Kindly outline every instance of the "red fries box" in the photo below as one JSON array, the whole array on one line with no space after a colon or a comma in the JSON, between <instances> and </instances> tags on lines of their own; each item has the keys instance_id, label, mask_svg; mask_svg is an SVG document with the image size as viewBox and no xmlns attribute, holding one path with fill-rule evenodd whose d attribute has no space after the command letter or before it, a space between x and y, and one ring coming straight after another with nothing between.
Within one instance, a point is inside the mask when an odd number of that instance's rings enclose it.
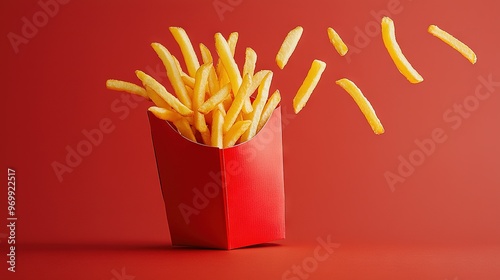
<instances>
[{"instance_id":1,"label":"red fries box","mask_svg":"<svg viewBox=\"0 0 500 280\"><path fill-rule=\"evenodd\" d=\"M285 238L285 211L281 111L279 106L264 127L249 141L227 148L221 149L193 142L180 135L170 123L156 118L152 113L148 113L160 182L165 205L169 229L173 246L189 246L222 249L232 249L269 242Z\"/></svg>"}]
</instances>

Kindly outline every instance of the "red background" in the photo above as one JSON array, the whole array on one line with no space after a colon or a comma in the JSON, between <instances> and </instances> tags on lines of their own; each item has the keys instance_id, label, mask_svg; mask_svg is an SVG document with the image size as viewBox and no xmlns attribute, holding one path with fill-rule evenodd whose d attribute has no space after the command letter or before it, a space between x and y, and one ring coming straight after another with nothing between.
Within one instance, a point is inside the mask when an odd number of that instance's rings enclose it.
<instances>
[{"instance_id":1,"label":"red background","mask_svg":"<svg viewBox=\"0 0 500 280\"><path fill-rule=\"evenodd\" d=\"M38 1L1 1L1 49L3 97L1 115L2 125L1 168L15 168L17 180L17 273L7 273L6 217L7 183L0 193L0 254L2 279L119 279L120 274L142 279L280 279L294 266L310 260L320 238L326 240L328 236L340 246L311 272L283 279L380 279L500 279L500 180L499 85L492 87L488 97L474 105L474 94L482 76L499 82L498 1L414 1L408 0L292 1L71 1L61 5L16 52L8 38L10 31L21 36L24 16L30 21L42 9ZM159 41L180 58L180 52L168 30L169 26L184 26L194 44L204 42L213 52L213 33L239 31L236 59L242 64L244 48L250 45L258 54L257 68L275 71L272 89L279 88L283 96L284 144L287 239L268 246L222 251L171 248L146 114L147 102L130 101L128 107L120 98L121 94L106 90L104 84L109 77L137 82L134 69L164 71L149 43ZM385 49L373 14L386 10L395 22L397 39L408 59L426 80L422 84L411 85L396 69ZM63 174L60 182L52 168L54 161L64 163L68 146L74 149L85 137L81 132L99 128L99 122L110 119L113 128L70 173ZM343 77L350 78L361 88L376 110L386 130L382 136L374 135L355 103L334 81ZM391 188L384 175L387 171L396 174L402 158L408 160L419 149L415 141L431 138L434 129L442 129L446 138L404 178ZM304 110L297 116L292 115L291 101L314 58L328 63L322 79ZM426 32L428 24L436 24L467 43L478 54L478 62L473 66L459 54ZM297 25L304 26L304 34L287 67L279 71L273 60L286 33ZM329 26L335 28L352 49L349 59L338 55L328 41L326 31ZM218 2L233 6L219 17L213 4ZM462 116L452 110L463 102L471 110Z\"/></svg>"}]
</instances>

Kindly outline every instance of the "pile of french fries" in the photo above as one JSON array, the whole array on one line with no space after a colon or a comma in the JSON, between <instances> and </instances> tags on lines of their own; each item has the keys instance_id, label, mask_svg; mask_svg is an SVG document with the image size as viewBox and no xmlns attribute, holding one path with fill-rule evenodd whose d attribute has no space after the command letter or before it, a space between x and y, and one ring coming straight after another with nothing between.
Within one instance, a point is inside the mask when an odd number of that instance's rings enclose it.
<instances>
[{"instance_id":1,"label":"pile of french fries","mask_svg":"<svg viewBox=\"0 0 500 280\"><path fill-rule=\"evenodd\" d=\"M279 89L270 94L270 90L273 74L270 70L255 71L257 55L252 48L246 48L244 65L241 72L234 58L238 36L237 32L232 32L226 40L221 33L214 34L215 47L218 58L216 61L208 48L203 44L199 45L202 62L201 66L191 41L185 30L179 27L170 27L170 31L181 49L187 71L183 70L177 58L170 53L168 49L159 43L152 43L152 47L165 66L168 79L174 90L174 94L170 93L164 86L152 77L142 71L136 71L136 75L142 83L142 86L119 80L107 80L106 85L109 89L128 92L142 96L150 100L155 104L148 109L157 117L173 123L181 135L195 142L221 148L226 148L247 141L257 134L267 121L281 101ZM250 97L257 91L255 98Z\"/></svg>"},{"instance_id":2,"label":"pile of french fries","mask_svg":"<svg viewBox=\"0 0 500 280\"><path fill-rule=\"evenodd\" d=\"M173 123L180 134L192 141L219 148L226 148L249 140L261 130L281 101L280 90L269 93L274 72L267 70L256 71L257 54L251 47L246 48L244 64L240 71L234 57L239 34L235 32L231 33L227 39L220 33L216 33L214 37L217 57L213 56L208 47L200 42L201 63L185 30L179 27L169 27L170 32L180 48L186 68L185 72L179 61L166 47L159 43L151 43L152 47L165 66L168 79L175 93L170 93L161 83L142 71L137 70L136 75L143 86L120 80L110 79L106 81L107 89L123 91L141 96L155 103L148 110L161 119ZM381 21L383 43L399 71L412 83L422 82L423 78L412 66L404 56L396 40L393 20L385 16ZM349 93L364 115L375 134L384 134L384 129L372 106L355 83L344 77L335 83ZM326 67L326 62L315 59L293 100L294 113L299 113L304 107L315 89ZM298 44L304 29L299 25L287 34L276 56L277 65L281 70L285 67ZM439 38L462 54L472 63L476 63L476 55L469 47L435 25L430 25L428 32ZM334 28L328 27L327 32L330 41L339 55L343 56L348 52L348 48Z\"/></svg>"}]
</instances>

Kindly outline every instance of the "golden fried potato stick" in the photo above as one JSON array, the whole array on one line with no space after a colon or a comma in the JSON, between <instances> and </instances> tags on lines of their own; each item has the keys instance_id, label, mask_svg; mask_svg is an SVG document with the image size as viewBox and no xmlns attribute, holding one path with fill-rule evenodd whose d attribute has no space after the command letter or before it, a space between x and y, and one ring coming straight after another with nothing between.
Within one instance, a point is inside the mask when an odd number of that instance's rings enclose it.
<instances>
[{"instance_id":1,"label":"golden fried potato stick","mask_svg":"<svg viewBox=\"0 0 500 280\"><path fill-rule=\"evenodd\" d=\"M187 75L185 75L181 74L181 78L185 86L190 87L188 88L194 89L195 79Z\"/></svg>"},{"instance_id":2,"label":"golden fried potato stick","mask_svg":"<svg viewBox=\"0 0 500 280\"><path fill-rule=\"evenodd\" d=\"M354 100L364 115L371 127L375 134L379 135L384 133L384 129L373 108L369 101L366 98L361 91L353 82L346 78L342 78L344 79L337 80L336 84L342 87L346 91L347 91Z\"/></svg>"},{"instance_id":3,"label":"golden fried potato stick","mask_svg":"<svg viewBox=\"0 0 500 280\"><path fill-rule=\"evenodd\" d=\"M111 90L120 91L121 91L137 95L149 100L150 99L147 94L146 89L142 87L132 83L124 81L112 79L108 79L106 82L106 87Z\"/></svg>"},{"instance_id":4,"label":"golden fried potato stick","mask_svg":"<svg viewBox=\"0 0 500 280\"><path fill-rule=\"evenodd\" d=\"M208 84L209 90L209 94L210 96L214 94L219 91L220 88L219 81L214 65L213 67L213 64L210 70Z\"/></svg>"},{"instance_id":5,"label":"golden fried potato stick","mask_svg":"<svg viewBox=\"0 0 500 280\"><path fill-rule=\"evenodd\" d=\"M207 114L211 111L213 110L220 104L228 97L230 93L231 87L230 83L228 83L216 93L213 95L202 104L198 109L199 112L203 114Z\"/></svg>"},{"instance_id":6,"label":"golden fried potato stick","mask_svg":"<svg viewBox=\"0 0 500 280\"><path fill-rule=\"evenodd\" d=\"M295 49L301 37L303 32L303 28L301 26L297 26L297 27L290 31L285 38L276 56L276 62L279 68L282 69L284 68Z\"/></svg>"},{"instance_id":7,"label":"golden fried potato stick","mask_svg":"<svg viewBox=\"0 0 500 280\"><path fill-rule=\"evenodd\" d=\"M467 59L468 59L470 63L475 64L477 60L477 57L473 50L465 44L447 32L441 29L435 25L430 25L428 28L428 32L434 36L440 39L447 44L456 50L461 54Z\"/></svg>"},{"instance_id":8,"label":"golden fried potato stick","mask_svg":"<svg viewBox=\"0 0 500 280\"><path fill-rule=\"evenodd\" d=\"M278 105L281 100L281 96L279 90L276 90L271 96L268 100L262 112L262 114L257 127L257 134L267 122Z\"/></svg>"},{"instance_id":9,"label":"golden fried potato stick","mask_svg":"<svg viewBox=\"0 0 500 280\"><path fill-rule=\"evenodd\" d=\"M171 106L162 98L152 89L148 86L145 87L148 94L148 95L156 106L156 107L163 108L167 109L167 110L175 112L177 114L182 117L182 116L173 110ZM194 120L192 116L186 116L188 117L183 117L187 119L189 124L192 125L194 124Z\"/></svg>"},{"instance_id":10,"label":"golden fried potato stick","mask_svg":"<svg viewBox=\"0 0 500 280\"><path fill-rule=\"evenodd\" d=\"M185 118L181 118L177 120L172 123L177 127L179 133L188 139L194 142L197 142L196 138L190 125L187 119Z\"/></svg>"},{"instance_id":11,"label":"golden fried potato stick","mask_svg":"<svg viewBox=\"0 0 500 280\"><path fill-rule=\"evenodd\" d=\"M223 148L223 132L224 116L222 112L218 109L215 109L213 113L212 127L211 136L211 145L215 147Z\"/></svg>"},{"instance_id":12,"label":"golden fried potato stick","mask_svg":"<svg viewBox=\"0 0 500 280\"><path fill-rule=\"evenodd\" d=\"M185 73L183 70L181 65L179 61L174 55L170 53L174 61L179 73L180 73L181 76L189 76L189 74Z\"/></svg>"},{"instance_id":13,"label":"golden fried potato stick","mask_svg":"<svg viewBox=\"0 0 500 280\"><path fill-rule=\"evenodd\" d=\"M228 76L231 83L233 94L237 93L242 82L242 80L240 72L229 47L228 43L222 35L221 33L215 33L215 42L216 50L218 54L224 68ZM222 74L222 73L218 75L221 80Z\"/></svg>"},{"instance_id":14,"label":"golden fried potato stick","mask_svg":"<svg viewBox=\"0 0 500 280\"><path fill-rule=\"evenodd\" d=\"M348 47L347 46L343 41L339 35L333 28L329 27L328 26L327 32L329 39L331 43L334 47L340 56L345 56L348 51Z\"/></svg>"},{"instance_id":15,"label":"golden fried potato stick","mask_svg":"<svg viewBox=\"0 0 500 280\"><path fill-rule=\"evenodd\" d=\"M247 49L246 47L245 57L245 61L243 69L243 76L247 74L251 76L255 75L254 74L255 69L256 65L257 55L256 53L252 48L248 47ZM247 98L245 101L244 106L242 110L245 114L249 114L253 109L250 98Z\"/></svg>"},{"instance_id":16,"label":"golden fried potato stick","mask_svg":"<svg viewBox=\"0 0 500 280\"><path fill-rule=\"evenodd\" d=\"M162 98L151 88L149 86L145 86L146 91L149 98L156 106L162 108L171 109L171 106Z\"/></svg>"},{"instance_id":17,"label":"golden fried potato stick","mask_svg":"<svg viewBox=\"0 0 500 280\"><path fill-rule=\"evenodd\" d=\"M293 100L293 107L296 114L300 112L306 104L319 81L326 67L326 63L322 61L318 60L314 60L309 70L307 75L295 96Z\"/></svg>"},{"instance_id":18,"label":"golden fried potato stick","mask_svg":"<svg viewBox=\"0 0 500 280\"><path fill-rule=\"evenodd\" d=\"M255 92L262 82L266 76L270 73L273 73L269 70L261 70L259 71L253 75L252 80L252 84L250 90L253 94Z\"/></svg>"},{"instance_id":19,"label":"golden fried potato stick","mask_svg":"<svg viewBox=\"0 0 500 280\"><path fill-rule=\"evenodd\" d=\"M388 52L400 73L406 77L411 83L419 83L423 81L422 77L412 66L406 58L402 52L396 40L395 35L395 31L394 22L388 17L384 17L381 24L383 41L386 48Z\"/></svg>"},{"instance_id":20,"label":"golden fried potato stick","mask_svg":"<svg viewBox=\"0 0 500 280\"><path fill-rule=\"evenodd\" d=\"M176 112L168 109L155 106L152 106L148 108L148 111L152 112L156 117L162 120L171 121L169 122L174 122L181 118L182 118L182 116Z\"/></svg>"},{"instance_id":21,"label":"golden fried potato stick","mask_svg":"<svg viewBox=\"0 0 500 280\"><path fill-rule=\"evenodd\" d=\"M145 86L149 86L152 89L176 111L180 114L184 116L189 116L194 113L191 109L187 107L178 99L166 90L164 86L160 84L160 83L150 76L139 70L137 70L136 73L137 76L142 82Z\"/></svg>"},{"instance_id":22,"label":"golden fried potato stick","mask_svg":"<svg viewBox=\"0 0 500 280\"><path fill-rule=\"evenodd\" d=\"M237 43L239 36L238 32L232 32L229 36L227 41L232 55L234 58Z\"/></svg>"},{"instance_id":23,"label":"golden fried potato stick","mask_svg":"<svg viewBox=\"0 0 500 280\"><path fill-rule=\"evenodd\" d=\"M181 102L188 108L192 108L192 103L186 90L185 86L178 68L173 57L170 53L164 46L159 43L152 43L151 45L154 50L163 63L165 67L167 72L167 76L174 89L175 93Z\"/></svg>"},{"instance_id":24,"label":"golden fried potato stick","mask_svg":"<svg viewBox=\"0 0 500 280\"><path fill-rule=\"evenodd\" d=\"M210 137L208 137L207 132L209 132L206 122L204 114L200 113L197 109L204 103L205 97L205 92L207 87L210 68L212 65L212 63L208 63L202 65L197 71L195 77L195 84L193 92L193 108L194 112L195 128L204 136L204 140L205 144L210 144Z\"/></svg>"},{"instance_id":25,"label":"golden fried potato stick","mask_svg":"<svg viewBox=\"0 0 500 280\"><path fill-rule=\"evenodd\" d=\"M251 94L250 89L252 82L251 76L247 74L244 78L240 88L227 112L225 119L223 130L226 134L228 132L235 122L243 106L244 102Z\"/></svg>"},{"instance_id":26,"label":"golden fried potato stick","mask_svg":"<svg viewBox=\"0 0 500 280\"><path fill-rule=\"evenodd\" d=\"M210 96L214 94L219 91L220 87L219 82L216 71L214 65L212 65L210 71L208 81L208 88L209 88L208 92ZM209 63L213 63L214 62L213 57L210 51L204 44L200 43L200 51L202 55L202 59L204 64Z\"/></svg>"},{"instance_id":27,"label":"golden fried potato stick","mask_svg":"<svg viewBox=\"0 0 500 280\"><path fill-rule=\"evenodd\" d=\"M252 79L252 84L250 88L250 95L245 101L244 106L242 110L243 113L248 115L249 114L253 111L253 107L250 100L250 96L256 91L267 74L271 72L270 70L261 70L254 74L254 75ZM248 105L250 105L250 108L248 108Z\"/></svg>"},{"instance_id":28,"label":"golden fried potato stick","mask_svg":"<svg viewBox=\"0 0 500 280\"><path fill-rule=\"evenodd\" d=\"M242 73L243 76L247 74L250 74L250 76L253 76L256 67L257 55L255 51L252 48L248 47L245 52L245 60Z\"/></svg>"},{"instance_id":29,"label":"golden fried potato stick","mask_svg":"<svg viewBox=\"0 0 500 280\"><path fill-rule=\"evenodd\" d=\"M213 63L213 58L210 50L202 43L199 44L200 49L201 57L202 55L202 60L204 64L209 63Z\"/></svg>"},{"instance_id":30,"label":"golden fried potato stick","mask_svg":"<svg viewBox=\"0 0 500 280\"><path fill-rule=\"evenodd\" d=\"M250 128L242 135L241 140L244 141L250 140L256 134L258 125L261 118L262 112L265 105L268 99L271 82L273 77L273 72L269 72L265 77L259 87L257 95L253 103L253 108L252 112L248 116L252 122Z\"/></svg>"},{"instance_id":31,"label":"golden fried potato stick","mask_svg":"<svg viewBox=\"0 0 500 280\"><path fill-rule=\"evenodd\" d=\"M230 82L227 71L225 69L222 63L219 63L217 69L217 76L219 79L219 88ZM237 93L232 93L232 95L236 94Z\"/></svg>"},{"instance_id":32,"label":"golden fried potato stick","mask_svg":"<svg viewBox=\"0 0 500 280\"><path fill-rule=\"evenodd\" d=\"M180 48L185 61L188 73L191 77L194 77L198 68L200 67L199 61L190 40L186 32L183 28L177 27L170 27L169 29L174 38L178 44Z\"/></svg>"},{"instance_id":33,"label":"golden fried potato stick","mask_svg":"<svg viewBox=\"0 0 500 280\"><path fill-rule=\"evenodd\" d=\"M251 120L242 120L244 121L239 121L234 124L231 128L224 136L223 143L223 147L225 148L233 146L238 140L241 136L243 134L248 130L251 124Z\"/></svg>"}]
</instances>

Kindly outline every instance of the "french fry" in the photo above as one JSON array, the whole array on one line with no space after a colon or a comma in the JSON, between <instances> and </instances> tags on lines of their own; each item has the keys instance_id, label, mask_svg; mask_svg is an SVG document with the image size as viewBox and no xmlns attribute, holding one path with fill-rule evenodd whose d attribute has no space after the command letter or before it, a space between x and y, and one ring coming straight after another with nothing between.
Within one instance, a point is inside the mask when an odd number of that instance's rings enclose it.
<instances>
[{"instance_id":1,"label":"french fry","mask_svg":"<svg viewBox=\"0 0 500 280\"><path fill-rule=\"evenodd\" d=\"M224 67L221 62L221 64L219 64L219 69L221 70L217 71L220 73L218 74L219 80L219 88L223 86L228 83L230 83L230 78L229 80L228 74ZM233 94L235 94L234 91Z\"/></svg>"},{"instance_id":2,"label":"french fry","mask_svg":"<svg viewBox=\"0 0 500 280\"><path fill-rule=\"evenodd\" d=\"M231 88L230 84L228 83L216 93L213 95L202 104L198 109L199 112L203 114L208 114L209 112L213 110L226 99L229 95Z\"/></svg>"},{"instance_id":3,"label":"french fry","mask_svg":"<svg viewBox=\"0 0 500 280\"><path fill-rule=\"evenodd\" d=\"M193 96L193 88L189 87L190 86L185 85L186 90L188 95L191 100L192 100Z\"/></svg>"},{"instance_id":4,"label":"french fry","mask_svg":"<svg viewBox=\"0 0 500 280\"><path fill-rule=\"evenodd\" d=\"M250 90L253 94L255 92L262 82L266 76L270 73L273 73L269 70L261 70L254 74L254 75L252 78L252 84Z\"/></svg>"},{"instance_id":5,"label":"french fry","mask_svg":"<svg viewBox=\"0 0 500 280\"><path fill-rule=\"evenodd\" d=\"M339 35L333 28L329 27L328 26L327 32L329 39L331 43L339 54L341 56L345 56L348 51L348 47L347 46L343 41Z\"/></svg>"},{"instance_id":6,"label":"french fry","mask_svg":"<svg viewBox=\"0 0 500 280\"><path fill-rule=\"evenodd\" d=\"M157 54L160 59L163 63L165 67L167 72L167 76L174 89L175 93L181 102L188 108L192 108L192 103L186 90L185 86L178 68L173 57L170 53L164 46L159 43L152 43L151 45L154 50Z\"/></svg>"},{"instance_id":7,"label":"french fry","mask_svg":"<svg viewBox=\"0 0 500 280\"><path fill-rule=\"evenodd\" d=\"M207 126L204 114L200 113L198 109L203 103L205 99L205 93L208 82L208 78L210 69L212 63L208 63L202 65L197 71L195 77L195 84L193 92L193 100L194 120L194 124L196 129L202 134L205 144L210 144L210 137L206 134L209 130Z\"/></svg>"},{"instance_id":8,"label":"french fry","mask_svg":"<svg viewBox=\"0 0 500 280\"><path fill-rule=\"evenodd\" d=\"M347 91L354 100L364 115L371 127L375 134L379 135L384 133L384 129L373 108L369 101L366 98L361 91L353 82L346 78L342 78L344 79L337 80L336 84L342 87L346 91Z\"/></svg>"},{"instance_id":9,"label":"french fry","mask_svg":"<svg viewBox=\"0 0 500 280\"><path fill-rule=\"evenodd\" d=\"M243 134L248 130L251 124L251 120L242 120L244 121L239 121L234 124L231 128L224 136L223 143L223 147L226 148L233 146L238 140L241 136Z\"/></svg>"},{"instance_id":10,"label":"french fry","mask_svg":"<svg viewBox=\"0 0 500 280\"><path fill-rule=\"evenodd\" d=\"M160 119L172 122L174 122L181 118L182 118L182 116L176 112L168 109L155 106L152 106L148 108L148 111L152 112L154 115Z\"/></svg>"},{"instance_id":11,"label":"french fry","mask_svg":"<svg viewBox=\"0 0 500 280\"><path fill-rule=\"evenodd\" d=\"M145 86L146 91L149 98L156 106L162 108L171 109L171 106L162 98L151 88L149 86Z\"/></svg>"},{"instance_id":12,"label":"french fry","mask_svg":"<svg viewBox=\"0 0 500 280\"><path fill-rule=\"evenodd\" d=\"M223 148L223 132L224 116L222 112L218 109L216 109L213 113L212 129L211 134L211 145L215 147Z\"/></svg>"},{"instance_id":13,"label":"french fry","mask_svg":"<svg viewBox=\"0 0 500 280\"><path fill-rule=\"evenodd\" d=\"M281 100L281 96L279 90L276 90L267 101L267 102L263 109L262 114L257 127L257 134L267 122L278 105L279 104Z\"/></svg>"},{"instance_id":14,"label":"french fry","mask_svg":"<svg viewBox=\"0 0 500 280\"><path fill-rule=\"evenodd\" d=\"M190 40L186 32L183 28L177 27L170 27L169 29L175 40L178 44L180 48L185 61L188 73L191 77L194 77L198 68L200 67L199 61Z\"/></svg>"},{"instance_id":15,"label":"french fry","mask_svg":"<svg viewBox=\"0 0 500 280\"><path fill-rule=\"evenodd\" d=\"M250 114L253 110L253 107L251 103L250 97L257 89L260 85L265 76L272 71L268 70L260 70L259 72L255 73L252 79L252 84L250 88L250 92L251 92L250 96L245 100L244 107L242 108L242 112L246 114Z\"/></svg>"},{"instance_id":16,"label":"french fry","mask_svg":"<svg viewBox=\"0 0 500 280\"><path fill-rule=\"evenodd\" d=\"M213 58L210 50L202 43L199 44L200 49L201 57L202 55L202 60L204 64L209 63L213 63Z\"/></svg>"},{"instance_id":17,"label":"french fry","mask_svg":"<svg viewBox=\"0 0 500 280\"><path fill-rule=\"evenodd\" d=\"M181 118L173 122L173 123L176 127L181 135L194 142L197 142L196 138L190 125L187 119L185 118Z\"/></svg>"},{"instance_id":18,"label":"french fry","mask_svg":"<svg viewBox=\"0 0 500 280\"><path fill-rule=\"evenodd\" d=\"M411 83L419 83L423 81L422 76L417 72L406 58L402 52L401 49L396 40L394 22L388 17L384 17L381 24L383 41L386 48L389 54L396 66L400 73L406 77Z\"/></svg>"},{"instance_id":19,"label":"french fry","mask_svg":"<svg viewBox=\"0 0 500 280\"><path fill-rule=\"evenodd\" d=\"M232 56L234 57L236 49L236 47L239 36L238 32L232 32L229 36L227 42L231 52Z\"/></svg>"},{"instance_id":20,"label":"french fry","mask_svg":"<svg viewBox=\"0 0 500 280\"><path fill-rule=\"evenodd\" d=\"M318 60L314 60L310 68L306 77L295 96L293 100L293 107L296 114L300 112L306 104L319 81L326 67L326 63L322 61Z\"/></svg>"},{"instance_id":21,"label":"french fry","mask_svg":"<svg viewBox=\"0 0 500 280\"><path fill-rule=\"evenodd\" d=\"M171 55L174 61L179 73L180 73L181 76L188 76L190 75L184 72L180 63L178 59L172 54Z\"/></svg>"},{"instance_id":22,"label":"french fry","mask_svg":"<svg viewBox=\"0 0 500 280\"><path fill-rule=\"evenodd\" d=\"M251 94L250 89L252 82L251 76L247 74L244 78L240 88L227 112L225 119L223 130L226 134L228 132L235 122L243 106L244 102Z\"/></svg>"},{"instance_id":23,"label":"french fry","mask_svg":"<svg viewBox=\"0 0 500 280\"><path fill-rule=\"evenodd\" d=\"M468 59L470 63L475 64L477 60L477 56L471 48L447 32L441 29L435 25L430 25L428 28L428 32L434 36L440 39L447 44L453 48L461 54L467 59Z\"/></svg>"},{"instance_id":24,"label":"french fry","mask_svg":"<svg viewBox=\"0 0 500 280\"><path fill-rule=\"evenodd\" d=\"M282 69L285 67L288 62L288 61L295 49L301 37L303 32L303 28L301 26L297 26L297 27L290 31L285 38L276 56L276 62L279 68Z\"/></svg>"},{"instance_id":25,"label":"french fry","mask_svg":"<svg viewBox=\"0 0 500 280\"><path fill-rule=\"evenodd\" d=\"M191 109L187 107L178 99L166 90L164 86L162 85L150 76L139 70L137 70L136 73L137 77L142 81L145 86L149 86L152 89L176 111L180 114L184 116L189 116L194 113Z\"/></svg>"},{"instance_id":26,"label":"french fry","mask_svg":"<svg viewBox=\"0 0 500 280\"><path fill-rule=\"evenodd\" d=\"M181 75L181 78L185 86L187 86L191 88L192 89L194 89L195 79L187 75Z\"/></svg>"},{"instance_id":27,"label":"french fry","mask_svg":"<svg viewBox=\"0 0 500 280\"><path fill-rule=\"evenodd\" d=\"M220 32L215 34L215 40L216 50L219 56L221 61L224 68L227 73L229 80L231 83L233 93L236 94L242 82L242 80L240 72L232 54L229 46L227 42ZM220 79L222 74L222 73L218 75Z\"/></svg>"},{"instance_id":28,"label":"french fry","mask_svg":"<svg viewBox=\"0 0 500 280\"><path fill-rule=\"evenodd\" d=\"M252 76L254 75L255 67L256 67L257 55L255 51L252 48L248 47L245 52L245 60L242 73L243 76L247 74L249 74Z\"/></svg>"},{"instance_id":29,"label":"french fry","mask_svg":"<svg viewBox=\"0 0 500 280\"><path fill-rule=\"evenodd\" d=\"M247 48L245 54L245 61L243 69L243 75L249 74L251 76L255 75L254 74L256 64L257 56L256 52L251 48ZM247 98L245 101L243 109L242 109L245 114L249 114L253 109L250 99L251 98Z\"/></svg>"},{"instance_id":30,"label":"french fry","mask_svg":"<svg viewBox=\"0 0 500 280\"><path fill-rule=\"evenodd\" d=\"M210 70L208 83L209 91L209 95L212 95L219 91L220 87L216 71L213 65L212 66Z\"/></svg>"},{"instance_id":31,"label":"french fry","mask_svg":"<svg viewBox=\"0 0 500 280\"><path fill-rule=\"evenodd\" d=\"M133 94L144 97L144 98L149 100L150 99L147 94L146 90L142 87L132 83L119 80L112 79L108 79L106 82L106 87L111 90L120 91L121 91Z\"/></svg>"},{"instance_id":32,"label":"french fry","mask_svg":"<svg viewBox=\"0 0 500 280\"><path fill-rule=\"evenodd\" d=\"M273 76L273 72L269 72L264 78L258 89L258 93L253 103L253 111L249 114L249 118L252 122L250 127L242 136L240 140L245 141L249 140L256 134L258 125L261 118L262 112L268 98L269 94L270 87Z\"/></svg>"}]
</instances>

